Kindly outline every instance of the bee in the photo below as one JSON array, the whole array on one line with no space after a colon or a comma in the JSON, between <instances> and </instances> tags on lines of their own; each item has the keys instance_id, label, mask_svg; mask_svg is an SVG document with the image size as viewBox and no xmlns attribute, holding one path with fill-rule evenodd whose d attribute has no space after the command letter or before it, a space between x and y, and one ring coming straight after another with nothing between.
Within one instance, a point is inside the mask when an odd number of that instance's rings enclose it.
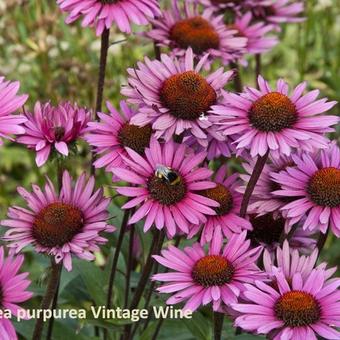
<instances>
[{"instance_id":1,"label":"bee","mask_svg":"<svg viewBox=\"0 0 340 340\"><path fill-rule=\"evenodd\" d=\"M174 170L169 167L168 167L161 165L157 165L156 169L155 174L156 177L162 179L167 182L171 185L176 185L180 183L181 179L179 175Z\"/></svg>"}]
</instances>

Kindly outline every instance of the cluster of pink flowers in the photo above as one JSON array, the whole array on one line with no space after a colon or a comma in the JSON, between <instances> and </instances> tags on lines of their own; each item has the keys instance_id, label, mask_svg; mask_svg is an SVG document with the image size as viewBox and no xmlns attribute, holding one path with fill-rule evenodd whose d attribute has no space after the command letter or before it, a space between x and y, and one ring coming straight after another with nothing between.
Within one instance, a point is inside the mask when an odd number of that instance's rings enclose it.
<instances>
[{"instance_id":1,"label":"cluster of pink flowers","mask_svg":"<svg viewBox=\"0 0 340 340\"><path fill-rule=\"evenodd\" d=\"M130 33L132 24L153 26L143 36L153 41L157 47L169 51L152 60L148 56L128 70L128 83L120 91L126 98L121 101L119 111L107 102L109 113L97 112L98 121L92 120L90 111L67 102L54 107L49 103L35 105L33 113L12 114L26 102L27 96L16 96L19 84L0 81L0 137L10 138L14 134L20 135L17 141L36 151L36 165L41 168L49 159L68 157L80 137L88 142L97 158L92 165L111 174L117 194L128 198L122 208L131 210L129 226L142 221L144 233L153 228L164 231L170 240L176 236L193 239L192 244L184 249L171 245L154 256L155 261L171 271L156 273L151 279L165 283L157 288L158 292L173 294L167 299L166 304L185 303L183 309L197 310L200 306L211 304L214 311L228 315L237 327L255 334L265 334L272 339L339 339L340 293L340 280L331 278L335 271L324 263L316 265L318 254L316 242L330 231L340 238L340 150L336 143L329 140L328 135L339 121L339 117L325 113L337 104L324 98L318 100L319 90L306 91L307 84L303 82L290 91L287 83L280 78L274 88L259 74L257 88L246 86L241 93L225 91L225 85L235 77L234 64L244 64L248 55L268 52L279 42L275 35L283 22L300 22L303 7L301 2L244 0L235 2L211 0L185 1L172 0L170 8L161 11L156 0L57 0L60 9L68 13L68 24L81 17L83 26L95 26L98 36L115 23L122 32ZM10 257L4 261L2 247L0 253L1 306L29 299L27 274L15 275L22 262L22 257L11 258L29 244L37 251L51 256L68 270L72 270L72 256L93 261L94 255L107 240L101 233L114 231L115 227L107 223L110 199L104 197L102 188L95 190L95 178L82 175L73 182L68 171L63 171L58 191L48 177L44 189L33 184L31 193L19 186L18 193L26 202L26 207L14 206L8 209L8 218L0 222L7 229L3 237L10 250ZM240 211L261 159L264 164L244 215ZM233 173L227 162L227 157L241 157L244 173ZM12 325L1 321L0 327L10 339L16 337ZM225 22L225 11L231 12L233 21ZM214 69L216 60L223 65ZM10 271L9 263L17 269Z\"/></svg>"}]
</instances>

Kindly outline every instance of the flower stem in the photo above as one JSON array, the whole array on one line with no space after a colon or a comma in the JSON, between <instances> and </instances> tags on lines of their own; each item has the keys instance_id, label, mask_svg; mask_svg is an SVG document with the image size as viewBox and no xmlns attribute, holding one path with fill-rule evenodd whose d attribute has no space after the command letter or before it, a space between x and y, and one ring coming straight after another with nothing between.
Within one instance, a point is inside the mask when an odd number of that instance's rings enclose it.
<instances>
[{"instance_id":1,"label":"flower stem","mask_svg":"<svg viewBox=\"0 0 340 340\"><path fill-rule=\"evenodd\" d=\"M43 297L40 309L44 310L50 308L53 299L59 283L59 279L62 268L62 262L58 263L60 264L55 263L54 259L52 259L51 270L49 280L44 297ZM37 319L34 330L32 338L32 340L40 340L42 337L42 335L44 323L42 316Z\"/></svg>"},{"instance_id":2,"label":"flower stem","mask_svg":"<svg viewBox=\"0 0 340 340\"><path fill-rule=\"evenodd\" d=\"M128 222L130 210L125 210L124 216L122 222L120 230L113 260L110 274L108 290L107 297L106 306L109 310L112 304L112 300L113 286L117 266L121 248L123 241L126 228Z\"/></svg>"},{"instance_id":3,"label":"flower stem","mask_svg":"<svg viewBox=\"0 0 340 340\"><path fill-rule=\"evenodd\" d=\"M261 60L261 54L255 54L255 83L258 89L259 89L258 84L258 77L261 73L261 67L262 69Z\"/></svg>"},{"instance_id":4,"label":"flower stem","mask_svg":"<svg viewBox=\"0 0 340 340\"><path fill-rule=\"evenodd\" d=\"M222 332L223 320L224 316L223 314L218 312L214 312L213 314L214 326L214 340L221 340Z\"/></svg>"},{"instance_id":5,"label":"flower stem","mask_svg":"<svg viewBox=\"0 0 340 340\"><path fill-rule=\"evenodd\" d=\"M151 340L157 340L159 332L164 321L164 318L161 318L158 322L157 326Z\"/></svg>"},{"instance_id":6,"label":"flower stem","mask_svg":"<svg viewBox=\"0 0 340 340\"><path fill-rule=\"evenodd\" d=\"M280 247L282 247L285 240L290 241L293 236L295 232L298 227L298 224L294 224L296 225L293 225L290 231L286 234L284 230L282 232L279 241Z\"/></svg>"},{"instance_id":7,"label":"flower stem","mask_svg":"<svg viewBox=\"0 0 340 340\"><path fill-rule=\"evenodd\" d=\"M133 247L134 241L135 227L133 226L131 226L130 233L129 246L127 271L126 274L125 294L124 304L124 308L126 308L128 304L129 293L130 287L130 281L131 273L133 262Z\"/></svg>"},{"instance_id":8,"label":"flower stem","mask_svg":"<svg viewBox=\"0 0 340 340\"><path fill-rule=\"evenodd\" d=\"M241 205L240 213L240 217L245 217L247 212L247 210L251 196L253 192L257 182L260 176L268 158L269 154L269 149L266 154L263 156L258 156L257 161L253 170L253 172L250 178L245 191Z\"/></svg>"},{"instance_id":9,"label":"flower stem","mask_svg":"<svg viewBox=\"0 0 340 340\"><path fill-rule=\"evenodd\" d=\"M63 161L59 160L57 162L57 179L59 194L62 188L62 179L64 170Z\"/></svg>"},{"instance_id":10,"label":"flower stem","mask_svg":"<svg viewBox=\"0 0 340 340\"><path fill-rule=\"evenodd\" d=\"M159 46L155 43L154 44L154 48L155 58L158 60L162 59L161 58L161 50Z\"/></svg>"},{"instance_id":11,"label":"flower stem","mask_svg":"<svg viewBox=\"0 0 340 340\"><path fill-rule=\"evenodd\" d=\"M111 308L112 303L113 285L115 277L118 261L126 229L129 218L130 213L129 209L125 210L120 230L117 243L113 260L110 274L108 287L107 296L106 307L107 309ZM108 333L107 334L107 329L104 329L104 337L103 335L104 340L107 339Z\"/></svg>"},{"instance_id":12,"label":"flower stem","mask_svg":"<svg viewBox=\"0 0 340 340\"><path fill-rule=\"evenodd\" d=\"M155 57L158 61L159 60L161 59L161 49L159 45L155 42L153 43L154 49L154 51ZM154 24L152 27L155 28Z\"/></svg>"},{"instance_id":13,"label":"flower stem","mask_svg":"<svg viewBox=\"0 0 340 340\"><path fill-rule=\"evenodd\" d=\"M143 269L143 271L139 282L135 292L134 296L130 305L130 309L133 309L137 307L139 303L140 299L145 288L153 266L154 261L152 257L154 255L159 253L162 247L165 236L165 235L164 231L159 231L157 230L154 235L151 247L148 256L147 260Z\"/></svg>"},{"instance_id":14,"label":"flower stem","mask_svg":"<svg viewBox=\"0 0 340 340\"><path fill-rule=\"evenodd\" d=\"M239 64L236 62L230 62L230 67L235 71L233 80L234 84L234 87L235 91L239 93L242 92L242 80L241 80Z\"/></svg>"},{"instance_id":15,"label":"flower stem","mask_svg":"<svg viewBox=\"0 0 340 340\"><path fill-rule=\"evenodd\" d=\"M105 78L107 59L108 50L109 46L109 39L110 31L109 29L105 29L102 34L101 37L101 45L100 60L98 78L97 91L96 104L96 108L95 117L98 111L99 112L100 112L102 108L103 94Z\"/></svg>"},{"instance_id":16,"label":"flower stem","mask_svg":"<svg viewBox=\"0 0 340 340\"><path fill-rule=\"evenodd\" d=\"M105 28L101 36L101 45L100 58L98 74L97 92L96 97L96 104L94 116L95 121L97 118L97 113L101 111L102 109L103 95L105 79L106 68L107 62L107 58L109 46L109 42L110 30ZM91 174L93 175L95 172L95 168L93 165L95 158L94 154L92 151L91 160Z\"/></svg>"},{"instance_id":17,"label":"flower stem","mask_svg":"<svg viewBox=\"0 0 340 340\"><path fill-rule=\"evenodd\" d=\"M149 314L150 316L150 311L149 306L151 297L155 287L156 281L153 281L150 286L149 292L147 296L144 308L149 310ZM164 319L162 318L158 320L157 324L152 340L156 340L158 336L158 334L164 321ZM175 242L174 246L177 248L179 245L181 240L181 236L177 236ZM148 318L147 318L143 328L144 331L146 329L150 321L150 317ZM154 273L158 273L158 263L156 263L154 267ZM132 339L137 329L139 324L137 323L132 333ZM169 272L167 268L164 272L165 273Z\"/></svg>"},{"instance_id":18,"label":"flower stem","mask_svg":"<svg viewBox=\"0 0 340 340\"><path fill-rule=\"evenodd\" d=\"M328 226L326 233L320 233L319 240L318 238L317 244L318 252L318 256L320 256L320 254L323 249L328 237L329 231L330 228Z\"/></svg>"},{"instance_id":19,"label":"flower stem","mask_svg":"<svg viewBox=\"0 0 340 340\"><path fill-rule=\"evenodd\" d=\"M51 308L52 310L56 309L58 301L59 290L61 277L61 270L59 275L58 282L58 283L54 296ZM53 314L52 316L49 320L47 333L46 340L51 340L52 338L53 329L54 323L54 319Z\"/></svg>"},{"instance_id":20,"label":"flower stem","mask_svg":"<svg viewBox=\"0 0 340 340\"><path fill-rule=\"evenodd\" d=\"M149 291L147 295L146 300L144 307L144 309L148 309L150 311L149 307L152 294L154 292L154 288L156 284L156 281L153 281L150 286ZM181 240L181 236L176 236L174 245L177 249L179 245ZM144 330L146 329L150 321L150 317L148 317L145 322L143 329ZM156 262L154 268L154 273L157 274L159 265L158 262ZM138 326L138 322L132 334L133 336ZM167 269L163 272L166 273L168 272L168 269ZM158 321L162 323L162 319L161 319Z\"/></svg>"},{"instance_id":21,"label":"flower stem","mask_svg":"<svg viewBox=\"0 0 340 340\"><path fill-rule=\"evenodd\" d=\"M61 192L62 186L62 181L63 173L65 168L62 160L58 160L57 163L57 181L59 194ZM56 309L58 302L59 289L61 277L61 270L59 273L58 280L58 284L54 295L52 304L51 308L52 310ZM52 317L49 319L46 340L51 340L52 338L53 329L54 323L54 318L52 314Z\"/></svg>"},{"instance_id":22,"label":"flower stem","mask_svg":"<svg viewBox=\"0 0 340 340\"><path fill-rule=\"evenodd\" d=\"M159 253L162 247L165 236L163 229L162 231L156 230L154 234L149 253L140 278L130 305L129 308L131 310L137 308L146 286L149 279L150 274L151 274L154 262L152 256ZM124 330L124 333L122 339L127 340L131 339L130 335L132 326L131 325L127 325Z\"/></svg>"}]
</instances>

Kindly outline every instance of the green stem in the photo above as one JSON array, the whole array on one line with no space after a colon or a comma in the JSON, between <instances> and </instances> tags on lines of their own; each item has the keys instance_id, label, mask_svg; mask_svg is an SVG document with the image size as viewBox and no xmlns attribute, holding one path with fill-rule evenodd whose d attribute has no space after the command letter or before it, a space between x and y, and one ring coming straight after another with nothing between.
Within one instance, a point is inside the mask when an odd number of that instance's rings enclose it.
<instances>
[{"instance_id":1,"label":"green stem","mask_svg":"<svg viewBox=\"0 0 340 340\"><path fill-rule=\"evenodd\" d=\"M108 50L109 46L109 41L110 31L109 29L105 29L102 34L101 37L101 46L100 59L98 75L97 91L96 104L96 110L95 115L102 110L103 93L104 89L105 77L107 61Z\"/></svg>"},{"instance_id":2,"label":"green stem","mask_svg":"<svg viewBox=\"0 0 340 340\"><path fill-rule=\"evenodd\" d=\"M62 187L62 180L64 169L64 165L62 160L58 160L57 163L57 176L58 190L60 194ZM61 275L62 271L60 271L59 274L58 278L58 282L55 293L53 299L51 308L52 310L56 309L58 302L59 288L61 279ZM51 340L52 338L54 322L54 318L52 314L52 317L49 319L46 340Z\"/></svg>"},{"instance_id":3,"label":"green stem","mask_svg":"<svg viewBox=\"0 0 340 340\"><path fill-rule=\"evenodd\" d=\"M235 72L233 80L234 84L234 88L236 92L241 93L242 91L242 82L240 74L240 68L238 63L236 62L230 62L230 66Z\"/></svg>"},{"instance_id":4,"label":"green stem","mask_svg":"<svg viewBox=\"0 0 340 340\"><path fill-rule=\"evenodd\" d=\"M129 217L129 210L125 210L125 211L122 223L120 230L113 260L111 270L109 281L108 292L107 297L106 306L109 310L112 304L112 300L113 286L117 266L120 252L123 241L124 236Z\"/></svg>"},{"instance_id":5,"label":"green stem","mask_svg":"<svg viewBox=\"0 0 340 340\"><path fill-rule=\"evenodd\" d=\"M319 257L324 247L328 237L329 231L330 228L328 226L326 233L320 233L319 240L318 238L317 245L318 251L318 255Z\"/></svg>"},{"instance_id":6,"label":"green stem","mask_svg":"<svg viewBox=\"0 0 340 340\"><path fill-rule=\"evenodd\" d=\"M154 44L154 51L156 59L159 60L161 59L161 50L159 46L155 43Z\"/></svg>"},{"instance_id":7,"label":"green stem","mask_svg":"<svg viewBox=\"0 0 340 340\"><path fill-rule=\"evenodd\" d=\"M106 309L110 309L112 305L113 285L117 268L118 261L126 229L129 218L130 212L130 210L125 210L124 215L121 226L115 251L111 269L110 274L108 288L107 294ZM104 340L108 338L108 334L107 329L104 329Z\"/></svg>"},{"instance_id":8,"label":"green stem","mask_svg":"<svg viewBox=\"0 0 340 340\"><path fill-rule=\"evenodd\" d=\"M255 78L255 83L258 89L259 89L258 82L258 77L261 73L262 66L261 63L261 54L256 54L255 57L255 74L256 80Z\"/></svg>"},{"instance_id":9,"label":"green stem","mask_svg":"<svg viewBox=\"0 0 340 340\"><path fill-rule=\"evenodd\" d=\"M51 271L48 284L46 290L46 291L41 303L40 309L44 310L45 309L49 309L53 300L59 283L59 279L62 268L62 261L58 264L55 263L54 259L51 258ZM43 331L44 323L42 316L37 319L33 333L32 340L41 340Z\"/></svg>"},{"instance_id":10,"label":"green stem","mask_svg":"<svg viewBox=\"0 0 340 340\"><path fill-rule=\"evenodd\" d=\"M240 216L244 218L246 216L247 210L251 196L255 188L257 182L260 176L268 158L269 154L269 149L266 154L263 156L258 156L253 172L250 178L245 191L241 205L240 214Z\"/></svg>"},{"instance_id":11,"label":"green stem","mask_svg":"<svg viewBox=\"0 0 340 340\"><path fill-rule=\"evenodd\" d=\"M130 234L129 244L128 261L126 277L125 291L124 308L126 308L128 304L129 293L130 287L130 280L133 262L133 247L134 241L135 227L131 225Z\"/></svg>"},{"instance_id":12,"label":"green stem","mask_svg":"<svg viewBox=\"0 0 340 340\"><path fill-rule=\"evenodd\" d=\"M222 332L223 320L224 316L223 314L218 312L214 312L213 314L214 326L214 340L221 340Z\"/></svg>"},{"instance_id":13,"label":"green stem","mask_svg":"<svg viewBox=\"0 0 340 340\"><path fill-rule=\"evenodd\" d=\"M104 90L105 78L107 62L107 58L109 46L109 42L110 30L105 28L101 36L101 47L99 67L98 74L97 93L96 98L96 104L94 116L95 121L97 118L97 113L102 110L103 94ZM95 160L95 156L92 151L91 160L91 174L95 174L95 168L93 164Z\"/></svg>"},{"instance_id":14,"label":"green stem","mask_svg":"<svg viewBox=\"0 0 340 340\"><path fill-rule=\"evenodd\" d=\"M146 286L152 271L154 261L152 256L159 253L162 247L164 241L165 235L164 231L155 230L154 235L148 255L145 265L144 265L142 273L130 305L129 309L132 310L137 308ZM132 327L131 325L127 325L124 330L123 340L129 340L131 339L130 335Z\"/></svg>"},{"instance_id":15,"label":"green stem","mask_svg":"<svg viewBox=\"0 0 340 340\"><path fill-rule=\"evenodd\" d=\"M157 281L153 281L150 286L149 293L148 293L144 307L144 309L148 309L149 311L149 316L151 313L150 314L151 309L149 307L150 302L153 291L154 293L154 289L156 282ZM157 339L158 334L164 321L163 317L162 319L159 319L153 336L152 339ZM175 240L174 246L177 248L179 245L181 240L181 236L177 236ZM139 325L139 323L137 323L134 328L131 337L133 338L136 332ZM144 331L147 327L151 319L148 317L143 327ZM158 273L158 263L156 263L154 267L154 273ZM164 272L165 273L169 272L167 268Z\"/></svg>"}]
</instances>

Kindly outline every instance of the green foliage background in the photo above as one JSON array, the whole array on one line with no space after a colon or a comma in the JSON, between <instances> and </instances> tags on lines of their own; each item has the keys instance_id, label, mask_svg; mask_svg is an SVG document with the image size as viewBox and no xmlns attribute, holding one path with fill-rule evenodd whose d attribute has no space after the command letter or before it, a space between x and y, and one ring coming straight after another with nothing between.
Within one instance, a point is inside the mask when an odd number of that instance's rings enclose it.
<instances>
[{"instance_id":1,"label":"green foliage background","mask_svg":"<svg viewBox=\"0 0 340 340\"><path fill-rule=\"evenodd\" d=\"M94 107L100 40L90 28L83 29L78 25L68 26L64 24L64 17L52 1L34 0L0 0L0 73L10 80L21 80L21 92L29 93L30 97L26 105L26 110L32 110L36 100L56 102L68 100L90 108ZM263 58L263 75L273 82L279 77L283 77L293 86L303 80L308 80L310 88L319 88L324 96L340 101L340 2L336 0L306 0L306 21L301 24L288 24L279 35L281 43ZM89 308L90 304L103 305L110 264L104 258L113 251L117 235L112 235L109 243L98 256L95 264L74 260L74 271L69 273L63 272L59 305L65 308ZM40 169L36 168L33 154L20 145L7 143L0 151L0 218L4 217L9 204L20 203L16 190L18 184L28 188L31 183L43 183L45 173L55 179L55 164L49 164ZM153 45L136 34L128 37L112 30L111 42L125 40L110 47L104 97L117 105L121 99L120 86L126 83L126 68L133 66L146 55L153 56ZM211 315L208 309L203 309L190 321L166 321L158 339L211 339ZM82 340L97 339L94 326L104 326L117 331L121 329L121 320L103 321L87 320L83 322L71 320L56 321L54 339L78 339ZM49 264L48 259L27 248L25 270L29 271L35 297L25 307L38 307L38 297L42 294ZM124 278L128 240L125 240L115 286L115 306L122 306L124 295ZM78 145L80 157L69 159L67 164L73 175L78 175L90 166L89 150L83 142ZM329 237L322 258L333 265L340 264L340 241ZM244 84L254 85L254 60L249 57L249 66L241 72ZM105 185L107 195L113 195L110 176L99 170L98 185ZM33 323L28 321L17 324L17 329L23 338L30 338ZM144 259L151 240L149 235L144 235L139 231L142 247L142 259ZM151 322L144 332L135 338L150 340L157 322ZM111 205L112 214L118 217L112 222L119 225L122 213L117 206ZM224 330L224 339L234 339L234 330L226 323ZM164 304L164 297L155 296L151 304ZM137 283L139 273L135 272L132 278L132 287ZM109 332L112 339L118 338L118 332ZM249 335L240 335L238 339L250 339ZM335 114L339 112L339 106L334 109ZM339 132L333 138L339 138ZM118 206L122 203L116 200Z\"/></svg>"}]
</instances>

